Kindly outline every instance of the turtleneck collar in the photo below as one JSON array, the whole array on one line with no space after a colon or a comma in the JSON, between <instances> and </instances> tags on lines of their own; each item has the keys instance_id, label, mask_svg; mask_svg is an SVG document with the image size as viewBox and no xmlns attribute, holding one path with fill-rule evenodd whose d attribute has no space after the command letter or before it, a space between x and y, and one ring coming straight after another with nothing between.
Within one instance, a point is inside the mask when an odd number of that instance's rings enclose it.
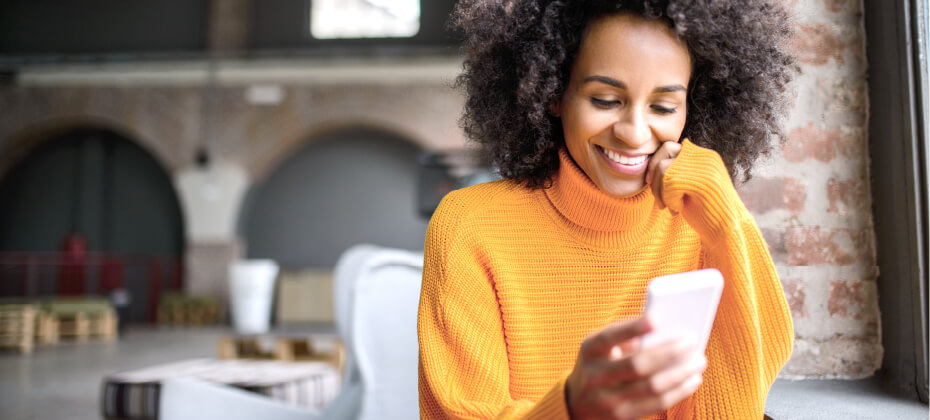
<instances>
[{"instance_id":1,"label":"turtleneck collar","mask_svg":"<svg viewBox=\"0 0 930 420\"><path fill-rule=\"evenodd\" d=\"M658 209L655 205L655 198L648 186L644 186L641 190L628 197L615 197L599 189L576 164L565 148L559 150L560 167L553 179L551 187L545 190L545 194L558 212L570 222L583 228L598 232L621 234L629 240L642 235L657 215Z\"/></svg>"}]
</instances>

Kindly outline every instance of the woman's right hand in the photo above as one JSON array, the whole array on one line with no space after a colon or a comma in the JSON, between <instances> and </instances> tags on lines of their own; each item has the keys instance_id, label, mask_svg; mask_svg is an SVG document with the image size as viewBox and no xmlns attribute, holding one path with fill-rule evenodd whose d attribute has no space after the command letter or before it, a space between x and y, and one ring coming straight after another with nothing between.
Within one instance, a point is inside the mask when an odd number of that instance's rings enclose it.
<instances>
[{"instance_id":1,"label":"woman's right hand","mask_svg":"<svg viewBox=\"0 0 930 420\"><path fill-rule=\"evenodd\" d=\"M695 344L684 340L675 340L648 348L639 348L640 338L653 329L646 317L611 325L589 336L583 341L575 366L566 383L566 398L570 415L573 420L600 419L636 419L669 408L696 391L702 380L702 374L706 366L706 359L696 351Z\"/></svg>"}]
</instances>

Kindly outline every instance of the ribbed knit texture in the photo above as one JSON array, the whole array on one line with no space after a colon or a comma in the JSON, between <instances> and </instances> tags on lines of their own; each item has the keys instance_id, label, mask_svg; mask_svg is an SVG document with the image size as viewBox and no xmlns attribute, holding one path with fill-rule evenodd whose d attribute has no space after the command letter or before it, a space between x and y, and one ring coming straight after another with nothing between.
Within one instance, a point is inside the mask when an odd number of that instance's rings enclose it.
<instances>
[{"instance_id":1,"label":"ribbed knit texture","mask_svg":"<svg viewBox=\"0 0 930 420\"><path fill-rule=\"evenodd\" d=\"M726 282L707 350L708 366L699 390L673 408L650 418L761 419L769 387L792 352L793 329L787 303L762 237L735 190L717 153L685 141L679 156L665 175L663 194L667 209L660 209L649 187L627 198L615 198L599 190L562 150L561 165L551 188L533 191L509 181L499 181L454 191L443 200L430 222L426 239L424 274L418 321L420 411L423 419L460 418L515 418L568 419L564 387L584 337L612 322L640 316L644 307L646 286L653 277L708 267L720 269Z\"/></svg>"}]
</instances>

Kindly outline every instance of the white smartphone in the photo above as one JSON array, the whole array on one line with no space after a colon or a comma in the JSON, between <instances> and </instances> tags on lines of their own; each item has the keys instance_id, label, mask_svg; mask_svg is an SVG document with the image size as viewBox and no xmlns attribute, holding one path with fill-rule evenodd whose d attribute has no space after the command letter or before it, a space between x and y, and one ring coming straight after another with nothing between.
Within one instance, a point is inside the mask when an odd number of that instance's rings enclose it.
<instances>
[{"instance_id":1,"label":"white smartphone","mask_svg":"<svg viewBox=\"0 0 930 420\"><path fill-rule=\"evenodd\" d=\"M658 277L652 280L648 287L645 314L653 321L654 330L642 338L641 346L645 347L659 344L678 337L689 336L695 340L701 353L704 352L711 330L723 287L723 277L718 270L712 268Z\"/></svg>"}]
</instances>

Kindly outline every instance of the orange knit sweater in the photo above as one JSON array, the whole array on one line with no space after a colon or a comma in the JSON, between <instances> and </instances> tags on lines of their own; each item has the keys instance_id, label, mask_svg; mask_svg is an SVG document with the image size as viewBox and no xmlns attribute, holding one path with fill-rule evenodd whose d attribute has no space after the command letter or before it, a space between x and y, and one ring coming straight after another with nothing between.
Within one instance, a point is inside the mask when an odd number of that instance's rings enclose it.
<instances>
[{"instance_id":1,"label":"orange knit sweater","mask_svg":"<svg viewBox=\"0 0 930 420\"><path fill-rule=\"evenodd\" d=\"M562 150L561 165L550 189L531 190L509 181L499 181L454 191L444 199L430 222L426 239L424 274L418 320L420 409L422 418L519 418L568 419L563 389L583 338L615 320L638 317L643 311L646 285L653 277L708 267L718 268L726 278L724 290L706 352L708 363L703 383L695 394L653 418L762 419L767 392L793 348L793 326L784 295L765 244L749 212L741 202L717 153L685 141L680 154L665 176L663 193L668 209L660 209L648 187L631 197L615 198L600 191Z\"/></svg>"}]
</instances>

